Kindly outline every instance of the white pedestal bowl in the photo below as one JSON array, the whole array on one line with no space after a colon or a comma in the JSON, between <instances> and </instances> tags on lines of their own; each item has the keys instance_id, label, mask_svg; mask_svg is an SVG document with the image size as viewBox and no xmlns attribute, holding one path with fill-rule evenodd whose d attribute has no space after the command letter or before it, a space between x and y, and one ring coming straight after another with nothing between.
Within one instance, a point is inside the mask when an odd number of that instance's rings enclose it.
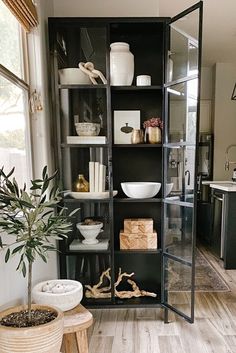
<instances>
[{"instance_id":1,"label":"white pedestal bowl","mask_svg":"<svg viewBox=\"0 0 236 353\"><path fill-rule=\"evenodd\" d=\"M82 241L83 244L97 244L98 242L98 240L96 238L101 231L102 231L101 228L103 227L103 223L101 222L96 223L98 224L91 224L77 223L76 226L79 230L81 234L85 239L83 240Z\"/></svg>"}]
</instances>

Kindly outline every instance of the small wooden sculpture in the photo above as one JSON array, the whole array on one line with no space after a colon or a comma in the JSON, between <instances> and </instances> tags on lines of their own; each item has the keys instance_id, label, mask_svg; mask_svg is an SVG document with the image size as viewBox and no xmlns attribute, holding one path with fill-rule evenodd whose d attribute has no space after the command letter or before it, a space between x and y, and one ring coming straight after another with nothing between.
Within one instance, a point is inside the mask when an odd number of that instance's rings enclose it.
<instances>
[{"instance_id":1,"label":"small wooden sculpture","mask_svg":"<svg viewBox=\"0 0 236 353\"><path fill-rule=\"evenodd\" d=\"M84 63L85 62L80 62L79 65L79 67L81 70L82 71L89 76L89 78L94 85L96 85L98 84L96 80L98 78L100 78L103 83L103 84L107 84L107 80L106 79L102 73L101 71L97 70L94 68L94 64L92 62L88 62Z\"/></svg>"},{"instance_id":2,"label":"small wooden sculpture","mask_svg":"<svg viewBox=\"0 0 236 353\"><path fill-rule=\"evenodd\" d=\"M103 272L100 277L99 281L95 286L85 285L87 289L84 295L88 298L111 298L111 283L110 268L109 268ZM119 272L117 280L114 285L115 292L115 296L124 299L135 297L145 296L156 297L157 295L156 293L150 292L144 290L140 290L137 284L132 280L127 278L127 282L131 285L132 289L133 290L127 291L118 291L117 289L118 285L122 282L123 278L126 277L130 278L135 274L133 273L128 274L127 272L121 273L121 268L119 268ZM109 281L109 285L104 287L101 287L103 283L105 277Z\"/></svg>"}]
</instances>

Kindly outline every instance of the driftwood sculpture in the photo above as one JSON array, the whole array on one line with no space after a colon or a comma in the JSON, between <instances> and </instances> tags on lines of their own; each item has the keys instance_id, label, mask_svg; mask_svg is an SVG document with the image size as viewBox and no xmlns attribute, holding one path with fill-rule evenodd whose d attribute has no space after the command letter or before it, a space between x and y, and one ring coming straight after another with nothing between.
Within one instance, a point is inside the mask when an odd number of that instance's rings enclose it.
<instances>
[{"instance_id":1,"label":"driftwood sculpture","mask_svg":"<svg viewBox=\"0 0 236 353\"><path fill-rule=\"evenodd\" d=\"M121 268L119 268L119 272L117 280L114 285L115 296L124 299L128 299L128 298L145 296L156 297L157 295L156 293L150 292L144 290L140 290L138 286L134 281L130 279L134 274L133 272L129 274L125 272L121 274ZM87 289L84 295L88 298L111 298L111 283L110 268L109 268L103 272L100 277L99 281L95 286L85 285ZM118 291L117 288L118 286L126 276L127 279L128 277L127 282L131 285L132 289L133 290L125 291ZM103 283L104 283L104 279L107 279L109 284L106 286L102 287Z\"/></svg>"}]
</instances>

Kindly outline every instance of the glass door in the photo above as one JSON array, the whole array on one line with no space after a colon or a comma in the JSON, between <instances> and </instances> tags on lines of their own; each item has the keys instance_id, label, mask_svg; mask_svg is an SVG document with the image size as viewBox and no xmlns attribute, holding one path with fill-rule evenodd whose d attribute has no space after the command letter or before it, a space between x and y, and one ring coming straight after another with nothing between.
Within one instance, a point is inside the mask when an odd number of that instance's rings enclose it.
<instances>
[{"instance_id":1,"label":"glass door","mask_svg":"<svg viewBox=\"0 0 236 353\"><path fill-rule=\"evenodd\" d=\"M162 297L165 308L173 310L191 323L194 319L194 266L196 214L196 169L199 114L200 61L201 57L201 35L202 13L202 1L173 18L169 25L169 44L167 62L167 68L165 84L165 111L164 154L164 167L163 176L164 180L163 223L162 241L163 247L163 277L164 283Z\"/></svg>"}]
</instances>

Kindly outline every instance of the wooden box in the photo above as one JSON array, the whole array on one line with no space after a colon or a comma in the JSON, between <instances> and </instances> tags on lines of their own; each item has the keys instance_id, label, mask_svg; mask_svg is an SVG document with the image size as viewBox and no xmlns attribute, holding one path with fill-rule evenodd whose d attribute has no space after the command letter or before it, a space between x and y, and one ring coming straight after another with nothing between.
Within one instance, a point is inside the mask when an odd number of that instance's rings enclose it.
<instances>
[{"instance_id":1,"label":"wooden box","mask_svg":"<svg viewBox=\"0 0 236 353\"><path fill-rule=\"evenodd\" d=\"M120 232L120 249L123 250L136 250L153 249L157 249L157 233L156 231L148 233L127 233L122 230Z\"/></svg>"},{"instance_id":2,"label":"wooden box","mask_svg":"<svg viewBox=\"0 0 236 353\"><path fill-rule=\"evenodd\" d=\"M153 231L153 219L151 218L134 218L130 219L124 219L124 232L127 233L133 234L144 233L152 233Z\"/></svg>"}]
</instances>

